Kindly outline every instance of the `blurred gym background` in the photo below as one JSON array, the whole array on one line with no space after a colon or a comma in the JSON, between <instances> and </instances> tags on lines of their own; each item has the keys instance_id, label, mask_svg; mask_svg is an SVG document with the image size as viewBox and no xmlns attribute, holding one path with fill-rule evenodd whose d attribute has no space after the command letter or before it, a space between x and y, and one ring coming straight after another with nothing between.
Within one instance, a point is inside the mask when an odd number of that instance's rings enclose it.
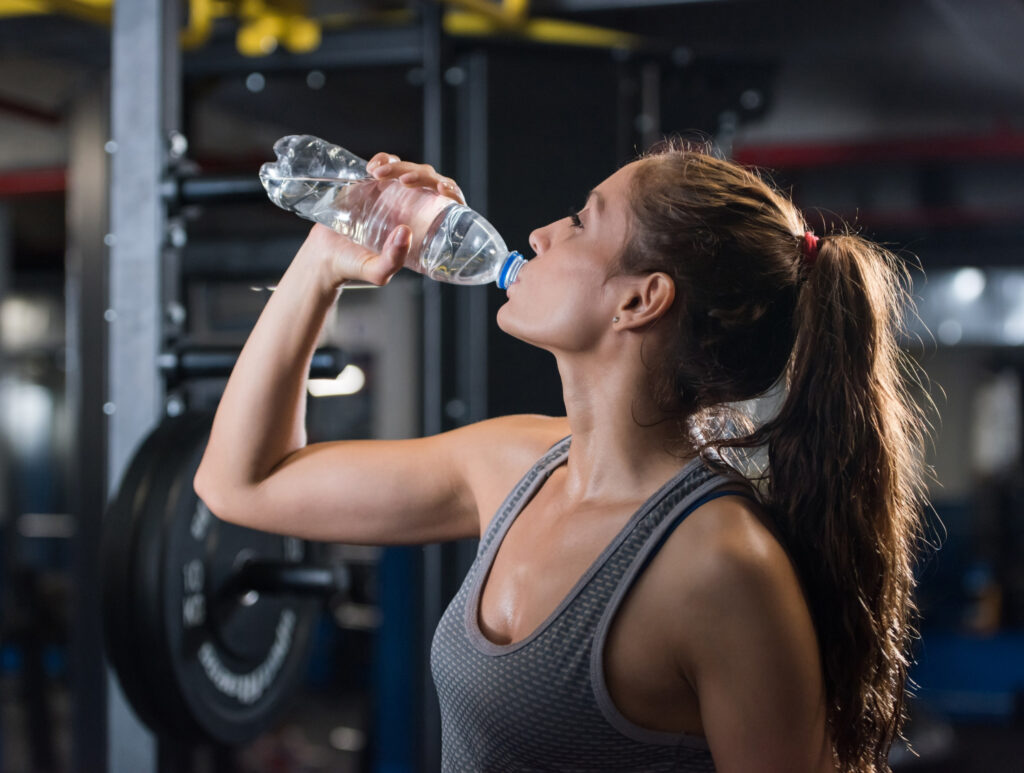
<instances>
[{"instance_id":1,"label":"blurred gym background","mask_svg":"<svg viewBox=\"0 0 1024 773\"><path fill-rule=\"evenodd\" d=\"M275 139L289 133L314 133L366 157L379 150L430 162L460 182L469 202L522 249L532 228L563 216L602 178L664 135L708 139L725 155L765 168L792 193L819 234L844 220L907 258L920 317L905 344L925 367L936 406L930 549L920 564L921 627L906 743L892 749L896 771L1020 771L1024 754L1024 477L1021 379L1024 372L1024 5L1018 0L689 0L453 0L444 3L380 0L0 0L0 769L9 773L72 771L436 771L436 707L426 668L430 631L473 556L472 544L384 550L331 546L332 556L358 578L359 593L329 600L317 618L307 667L283 718L255 739L229 749L200 744L170 754L170 741L133 717L103 656L96 558L104 508L136 443L163 418L215 406L224 375L185 368L187 351L238 348L309 225L273 207L253 182ZM345 293L324 338L344 351L349 363L339 378L310 381L310 428L314 439L411 436L510 412L562 412L551 359L502 336L492 322L503 297L494 288L443 288L406 271L386 289ZM126 318L117 338L114 296L137 285L150 316ZM150 202L148 223L124 223L130 200ZM142 254L153 271L135 279L125 259Z\"/></svg>"}]
</instances>

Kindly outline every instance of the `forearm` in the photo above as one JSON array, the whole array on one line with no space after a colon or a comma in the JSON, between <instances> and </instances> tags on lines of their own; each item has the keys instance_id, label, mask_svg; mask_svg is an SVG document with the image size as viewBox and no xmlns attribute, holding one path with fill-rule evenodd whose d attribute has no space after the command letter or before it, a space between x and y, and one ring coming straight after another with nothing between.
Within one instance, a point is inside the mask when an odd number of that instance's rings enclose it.
<instances>
[{"instance_id":1,"label":"forearm","mask_svg":"<svg viewBox=\"0 0 1024 773\"><path fill-rule=\"evenodd\" d=\"M308 241L295 257L266 304L239 357L229 379L217 410L209 442L196 480L215 487L217 494L258 484L287 456L305 445L306 382L312 356L328 313L336 301L340 291L324 281L320 255L307 249Z\"/></svg>"}]
</instances>

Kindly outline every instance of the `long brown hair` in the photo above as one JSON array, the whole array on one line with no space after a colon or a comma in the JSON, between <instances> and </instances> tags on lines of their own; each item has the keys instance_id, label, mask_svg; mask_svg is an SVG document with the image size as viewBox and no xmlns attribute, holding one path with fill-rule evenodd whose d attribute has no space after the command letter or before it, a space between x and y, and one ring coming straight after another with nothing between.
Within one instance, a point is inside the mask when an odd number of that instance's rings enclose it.
<instances>
[{"instance_id":1,"label":"long brown hair","mask_svg":"<svg viewBox=\"0 0 1024 773\"><path fill-rule=\"evenodd\" d=\"M926 477L924 448L929 436L928 414L911 397L921 373L898 344L905 312L911 308L907 267L897 256L847 230L822 237L814 264L805 258L802 242L808 225L793 204L758 173L675 141L640 159L632 183L633 226L619 269L632 274L664 270L676 283L677 352L657 379L662 407L685 422L702 455L715 460L768 454L754 478L766 509L798 572L816 629L825 682L829 731L836 760L843 771L888 771L887 754L901 727L910 648L917 613L913 597L915 557L921 540ZM784 393L776 414L756 427L730 408L733 403L757 397L780 385Z\"/></svg>"}]
</instances>

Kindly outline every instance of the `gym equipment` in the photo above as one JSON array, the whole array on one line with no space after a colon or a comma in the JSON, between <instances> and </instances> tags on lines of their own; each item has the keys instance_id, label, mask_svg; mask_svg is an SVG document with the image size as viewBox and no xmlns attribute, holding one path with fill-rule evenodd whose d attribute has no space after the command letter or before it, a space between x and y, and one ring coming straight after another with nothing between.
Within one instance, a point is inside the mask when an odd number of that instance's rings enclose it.
<instances>
[{"instance_id":1,"label":"gym equipment","mask_svg":"<svg viewBox=\"0 0 1024 773\"><path fill-rule=\"evenodd\" d=\"M279 719L303 677L320 598L343 594L350 585L345 566L316 565L317 545L241 527L217 519L194 492L192 482L208 437L211 417L188 413L164 421L141 443L104 518L101 574L105 641L109 657L129 702L146 724L160 737L235 746L253 739Z\"/></svg>"},{"instance_id":2,"label":"gym equipment","mask_svg":"<svg viewBox=\"0 0 1024 773\"><path fill-rule=\"evenodd\" d=\"M182 174L165 180L161 188L161 193L168 205L174 207L194 205L252 201L261 201L265 195L262 186L257 178L252 174L242 175Z\"/></svg>"},{"instance_id":3,"label":"gym equipment","mask_svg":"<svg viewBox=\"0 0 1024 773\"><path fill-rule=\"evenodd\" d=\"M169 385L175 385L192 379L226 377L230 375L240 350L224 347L190 347L161 353L156 360ZM310 361L309 378L335 378L348 364L348 356L341 348L326 346L317 349Z\"/></svg>"}]
</instances>

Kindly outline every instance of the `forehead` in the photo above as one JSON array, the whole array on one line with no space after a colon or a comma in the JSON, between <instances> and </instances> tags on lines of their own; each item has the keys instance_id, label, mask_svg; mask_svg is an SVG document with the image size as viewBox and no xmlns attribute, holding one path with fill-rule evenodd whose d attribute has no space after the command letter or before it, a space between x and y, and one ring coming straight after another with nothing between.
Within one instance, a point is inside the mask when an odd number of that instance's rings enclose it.
<instances>
[{"instance_id":1,"label":"forehead","mask_svg":"<svg viewBox=\"0 0 1024 773\"><path fill-rule=\"evenodd\" d=\"M594 211L595 225L602 231L618 234L614 241L623 241L627 238L631 219L630 199L632 194L632 182L635 171L634 163L621 168L597 185L593 190L587 205Z\"/></svg>"},{"instance_id":2,"label":"forehead","mask_svg":"<svg viewBox=\"0 0 1024 773\"><path fill-rule=\"evenodd\" d=\"M635 169L635 161L621 168L601 182L595 189L597 191L603 194L606 199L609 196L621 197L624 201L628 195Z\"/></svg>"},{"instance_id":3,"label":"forehead","mask_svg":"<svg viewBox=\"0 0 1024 773\"><path fill-rule=\"evenodd\" d=\"M600 183L594 188L587 204L588 211L591 213L587 219L592 234L598 236L603 247L598 251L602 256L609 277L618 273L619 259L630 237L632 218L630 200L632 193L632 183L635 167L631 164L618 170Z\"/></svg>"}]
</instances>

